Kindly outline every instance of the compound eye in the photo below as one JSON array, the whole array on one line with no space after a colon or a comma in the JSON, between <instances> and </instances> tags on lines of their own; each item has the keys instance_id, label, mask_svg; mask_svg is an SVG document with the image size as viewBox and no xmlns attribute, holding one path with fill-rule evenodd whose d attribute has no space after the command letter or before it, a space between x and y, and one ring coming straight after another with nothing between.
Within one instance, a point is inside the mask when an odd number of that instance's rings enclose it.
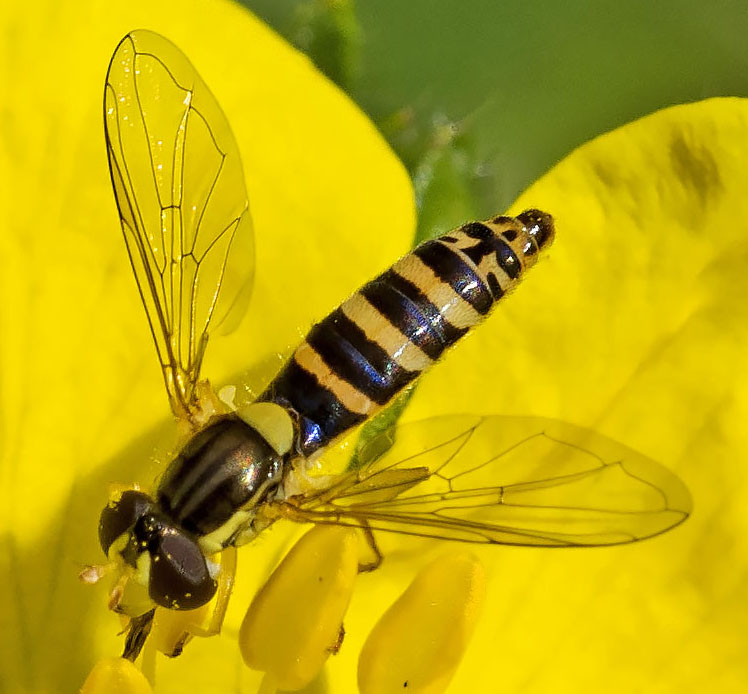
<instances>
[{"instance_id":1,"label":"compound eye","mask_svg":"<svg viewBox=\"0 0 748 694\"><path fill-rule=\"evenodd\" d=\"M165 527L149 542L150 566L149 591L150 598L159 605L171 609L182 610L198 608L210 601L217 589L217 584L210 574L203 554L198 545L189 537L174 528Z\"/></svg>"},{"instance_id":2,"label":"compound eye","mask_svg":"<svg viewBox=\"0 0 748 694\"><path fill-rule=\"evenodd\" d=\"M108 554L110 548L117 538L127 531L144 515L152 510L154 506L153 500L147 495L141 492L133 490L129 490L122 493L118 500L108 503L101 512L99 524L99 540L104 553Z\"/></svg>"}]
</instances>

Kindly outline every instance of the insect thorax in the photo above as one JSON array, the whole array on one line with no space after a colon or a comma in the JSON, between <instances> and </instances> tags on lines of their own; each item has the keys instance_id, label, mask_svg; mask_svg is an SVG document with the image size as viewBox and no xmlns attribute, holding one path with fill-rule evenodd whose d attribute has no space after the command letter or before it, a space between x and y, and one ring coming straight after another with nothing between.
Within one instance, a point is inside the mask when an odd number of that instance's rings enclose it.
<instances>
[{"instance_id":1,"label":"insect thorax","mask_svg":"<svg viewBox=\"0 0 748 694\"><path fill-rule=\"evenodd\" d=\"M282 480L285 461L290 448L291 424L288 414L280 407L270 404L255 404L238 413L217 417L191 438L166 470L158 486L156 500L160 509L177 524L197 537L207 551L220 549L233 543L235 538L251 520L254 508L269 497Z\"/></svg>"}]
</instances>

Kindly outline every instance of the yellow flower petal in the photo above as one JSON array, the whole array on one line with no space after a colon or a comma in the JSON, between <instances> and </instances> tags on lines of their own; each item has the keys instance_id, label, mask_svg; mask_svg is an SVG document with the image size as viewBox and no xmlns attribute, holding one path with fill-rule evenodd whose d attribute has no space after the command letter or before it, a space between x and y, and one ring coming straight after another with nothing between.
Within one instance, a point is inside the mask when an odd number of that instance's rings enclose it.
<instances>
[{"instance_id":1,"label":"yellow flower petal","mask_svg":"<svg viewBox=\"0 0 748 694\"><path fill-rule=\"evenodd\" d=\"M0 519L6 550L0 557L5 602L0 607L5 637L0 657L6 692L75 691L97 657L118 652L117 620L104 613L105 592L87 590L74 581L79 565L99 557L94 528L110 481L155 478L174 438L155 358L119 236L101 139L101 83L109 55L123 33L139 25L165 32L189 54L234 124L245 162L258 237L258 277L250 315L234 338L211 345L205 373L221 383L250 368L243 380L256 388L279 364L276 354L290 347L309 324L404 250L412 234L413 208L406 177L366 120L301 58L231 3L153 3L138 0L125 4L5 4L0 7L0 32L12 50L0 69L6 113L0 156L0 335L2 433ZM590 425L678 469L694 493L697 513L682 530L646 544L584 554L487 549L479 554L489 569L502 562L486 597L493 621L483 620L451 687L455 691L493 691L498 670L506 691L740 691L748 676L744 657L748 596L742 577L748 551L745 468L747 399L745 285L746 106L742 101L723 100L667 111L593 142L571 157L522 199L556 214L559 233L554 249L505 308L427 377L416 396L410 418L459 410L552 415ZM345 650L329 670L331 691L351 691L355 655L371 625L412 577L421 548L432 553L439 543L384 538L385 563L379 575L362 577L349 614ZM235 634L240 616L230 612L223 635L158 666L160 692L252 690L247 669L237 667ZM244 607L291 530L278 528L243 554L234 611Z\"/></svg>"},{"instance_id":2,"label":"yellow flower petal","mask_svg":"<svg viewBox=\"0 0 748 694\"><path fill-rule=\"evenodd\" d=\"M157 609L148 645L167 655L171 655L183 645L184 636L196 627L204 627L205 623L210 617L211 602L197 609L181 611L175 610Z\"/></svg>"},{"instance_id":3,"label":"yellow flower petal","mask_svg":"<svg viewBox=\"0 0 748 694\"><path fill-rule=\"evenodd\" d=\"M385 613L371 632L359 656L358 683L361 694L392 694L405 691L417 694L438 694L445 691L466 649L483 601L485 590L485 573L478 559L469 553L454 553L443 556L422 569L404 593Z\"/></svg>"},{"instance_id":4,"label":"yellow flower petal","mask_svg":"<svg viewBox=\"0 0 748 694\"><path fill-rule=\"evenodd\" d=\"M748 240L744 221L748 216L748 101L720 99L664 110L590 142L565 159L522 196L511 211L533 205L555 214L558 233L554 245L522 286L473 337L461 344L423 381L406 416L415 419L449 411L547 415L591 427L665 464L682 476L694 499L694 515L682 526L663 537L619 549L562 552L486 549L478 554L491 573L486 608L495 618L482 622L452 686L454 691L493 691L498 670L505 691L657 691L661 692L740 691L748 679L748 666L742 655L748 643L748 590L741 578L748 563L748 479L744 471L748 441L744 424L748 415L748 322L743 297L748 295ZM409 545L412 552L433 551L433 543L415 541ZM405 560L396 570L408 574Z\"/></svg>"},{"instance_id":5,"label":"yellow flower petal","mask_svg":"<svg viewBox=\"0 0 748 694\"><path fill-rule=\"evenodd\" d=\"M121 658L111 658L99 661L94 667L80 690L80 694L151 694L153 690L144 675L128 660Z\"/></svg>"},{"instance_id":6,"label":"yellow flower petal","mask_svg":"<svg viewBox=\"0 0 748 694\"><path fill-rule=\"evenodd\" d=\"M101 4L92 0L78 3L1 4L0 37L12 49L0 68L5 111L0 159L2 233L0 237L0 371L1 449L0 523L6 550L0 554L0 573L5 600L0 609L6 639L0 649L0 670L6 692L75 691L98 657L121 653L118 619L106 611L106 586L85 587L75 577L84 564L102 560L95 530L110 482L153 484L175 443L175 432L148 327L126 255L112 194L103 140L102 91L107 64L117 42L132 28L145 27L164 33L186 52L225 110L236 133L245 166L257 240L257 276L250 312L236 334L211 343L203 373L217 383L262 384L280 366L279 356L365 277L373 275L407 248L415 227L412 191L404 169L363 114L304 58L234 2L187 2ZM226 690L234 687L239 669L235 639L187 652L172 663L159 658L157 689L183 691L177 672L189 682ZM290 531L278 528L240 564L235 615L229 614L226 630L234 633L251 596L276 560Z\"/></svg>"},{"instance_id":7,"label":"yellow flower petal","mask_svg":"<svg viewBox=\"0 0 748 694\"><path fill-rule=\"evenodd\" d=\"M339 648L343 619L349 603L358 569L358 543L355 530L331 526L316 526L300 539L275 570L250 604L239 633L239 643L244 660L250 668L268 673L278 688L293 691L303 688L318 674L329 656Z\"/></svg>"}]
</instances>

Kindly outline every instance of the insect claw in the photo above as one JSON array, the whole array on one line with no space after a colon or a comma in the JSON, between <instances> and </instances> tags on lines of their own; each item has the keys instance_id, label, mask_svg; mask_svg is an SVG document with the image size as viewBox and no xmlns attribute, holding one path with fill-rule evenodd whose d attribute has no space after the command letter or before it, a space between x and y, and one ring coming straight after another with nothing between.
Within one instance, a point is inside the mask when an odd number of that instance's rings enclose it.
<instances>
[{"instance_id":1,"label":"insect claw","mask_svg":"<svg viewBox=\"0 0 748 694\"><path fill-rule=\"evenodd\" d=\"M367 562L359 562L358 569L358 573L364 573L371 572L379 568L384 558L384 557L377 543L370 526L366 521L363 521L361 528L366 543L371 552L373 559Z\"/></svg>"},{"instance_id":2,"label":"insect claw","mask_svg":"<svg viewBox=\"0 0 748 694\"><path fill-rule=\"evenodd\" d=\"M184 632L178 640L171 651L169 653L165 653L166 656L170 658L175 658L182 654L184 648L187 643L193 636L188 632Z\"/></svg>"}]
</instances>

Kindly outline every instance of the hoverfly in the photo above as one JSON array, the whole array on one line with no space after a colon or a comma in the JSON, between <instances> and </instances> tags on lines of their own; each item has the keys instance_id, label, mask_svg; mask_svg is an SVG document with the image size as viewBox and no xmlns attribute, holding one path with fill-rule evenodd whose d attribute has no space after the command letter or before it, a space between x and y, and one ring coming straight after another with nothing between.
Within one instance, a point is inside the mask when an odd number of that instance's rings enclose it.
<instances>
[{"instance_id":1,"label":"hoverfly","mask_svg":"<svg viewBox=\"0 0 748 694\"><path fill-rule=\"evenodd\" d=\"M683 521L691 511L689 493L676 477L656 463L601 435L555 420L456 414L388 428L359 446L354 461L339 475L312 478L307 467L332 443L387 406L450 346L486 317L493 305L515 286L555 235L552 217L537 210L470 223L420 245L358 291L315 326L254 403L235 411L221 403L199 373L210 333L219 324L235 320L247 298L252 278L253 233L238 146L218 103L184 54L164 37L145 30L127 34L115 50L107 73L104 100L105 136L113 187L129 257L150 325L172 410L191 433L150 493L133 488L114 494L100 515L100 545L119 572L109 606L131 618L123 656L135 660L146 640L155 609L185 610L200 607L217 597L213 626L218 631L230 590L235 548L249 542L277 520L345 525L361 529L376 557L369 570L381 561L373 533L385 531L465 542L546 547L602 546L633 542L662 533ZM219 569L214 557L222 552L226 556Z\"/></svg>"}]
</instances>

